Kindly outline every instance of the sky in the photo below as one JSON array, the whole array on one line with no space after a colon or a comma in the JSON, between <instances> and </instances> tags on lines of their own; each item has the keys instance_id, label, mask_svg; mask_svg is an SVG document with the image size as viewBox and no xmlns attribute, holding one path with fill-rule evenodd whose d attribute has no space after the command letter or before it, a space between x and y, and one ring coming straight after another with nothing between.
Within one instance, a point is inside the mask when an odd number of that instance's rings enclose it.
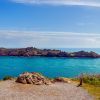
<instances>
[{"instance_id":1,"label":"sky","mask_svg":"<svg viewBox=\"0 0 100 100\"><path fill-rule=\"evenodd\" d=\"M41 48L99 48L100 46L100 0L0 0L0 47L12 48L21 47L29 47L31 46Z\"/></svg>"}]
</instances>

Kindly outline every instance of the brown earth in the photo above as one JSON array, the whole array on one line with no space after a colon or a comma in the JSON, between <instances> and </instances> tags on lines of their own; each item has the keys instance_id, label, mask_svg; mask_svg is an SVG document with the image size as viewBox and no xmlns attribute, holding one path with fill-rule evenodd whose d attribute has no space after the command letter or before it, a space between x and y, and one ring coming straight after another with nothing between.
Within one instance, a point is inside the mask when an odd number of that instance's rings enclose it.
<instances>
[{"instance_id":1,"label":"brown earth","mask_svg":"<svg viewBox=\"0 0 100 100\"><path fill-rule=\"evenodd\" d=\"M9 80L5 81L1 81L0 84L0 100L93 100L93 98L83 89L84 88L78 87L74 84L70 83L56 82L55 84L47 85L40 85L26 84L16 83L15 80Z\"/></svg>"}]
</instances>

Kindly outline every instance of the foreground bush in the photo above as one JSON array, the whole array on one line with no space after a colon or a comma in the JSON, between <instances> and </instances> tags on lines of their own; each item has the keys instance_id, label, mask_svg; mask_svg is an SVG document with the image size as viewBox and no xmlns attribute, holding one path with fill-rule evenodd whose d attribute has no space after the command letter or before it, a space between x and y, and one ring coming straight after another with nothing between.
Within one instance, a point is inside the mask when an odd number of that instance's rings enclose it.
<instances>
[{"instance_id":1,"label":"foreground bush","mask_svg":"<svg viewBox=\"0 0 100 100\"><path fill-rule=\"evenodd\" d=\"M11 76L6 76L2 79L5 80L12 80L14 78Z\"/></svg>"},{"instance_id":2,"label":"foreground bush","mask_svg":"<svg viewBox=\"0 0 100 100\"><path fill-rule=\"evenodd\" d=\"M100 74L96 75L92 75L84 74L76 78L71 79L76 82L80 82L80 80L81 78L83 83L82 87L86 89L90 94L94 96L95 100L100 100Z\"/></svg>"},{"instance_id":3,"label":"foreground bush","mask_svg":"<svg viewBox=\"0 0 100 100\"><path fill-rule=\"evenodd\" d=\"M83 75L83 82L86 83L97 86L100 86L100 75Z\"/></svg>"},{"instance_id":4,"label":"foreground bush","mask_svg":"<svg viewBox=\"0 0 100 100\"><path fill-rule=\"evenodd\" d=\"M96 86L100 86L100 74L96 75L83 74L82 75L76 78L71 79L74 81L80 81L81 78L83 82L84 83Z\"/></svg>"}]
</instances>

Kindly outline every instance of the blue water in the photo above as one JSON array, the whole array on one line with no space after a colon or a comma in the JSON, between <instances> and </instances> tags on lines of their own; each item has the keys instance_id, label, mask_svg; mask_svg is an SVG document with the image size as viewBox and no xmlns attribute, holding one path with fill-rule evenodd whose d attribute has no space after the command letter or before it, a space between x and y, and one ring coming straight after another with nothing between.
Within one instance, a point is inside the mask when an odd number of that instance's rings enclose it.
<instances>
[{"instance_id":1,"label":"blue water","mask_svg":"<svg viewBox=\"0 0 100 100\"><path fill-rule=\"evenodd\" d=\"M57 77L61 76L68 77L74 77L82 73L91 73L93 74L100 73L100 59L91 59L89 58L85 59L87 58L82 59L78 58L59 58L53 57L55 58L45 57L10 57L6 56L8 57L0 57L0 79L4 77L5 76L9 75L13 76L17 76L21 73L26 71L33 72L39 72L47 76L48 77Z\"/></svg>"}]
</instances>

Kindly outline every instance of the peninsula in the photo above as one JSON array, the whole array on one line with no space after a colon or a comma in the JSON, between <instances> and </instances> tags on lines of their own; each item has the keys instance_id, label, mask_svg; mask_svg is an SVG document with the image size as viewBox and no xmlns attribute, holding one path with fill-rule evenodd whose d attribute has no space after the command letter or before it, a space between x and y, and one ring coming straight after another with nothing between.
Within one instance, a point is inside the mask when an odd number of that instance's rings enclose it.
<instances>
[{"instance_id":1,"label":"peninsula","mask_svg":"<svg viewBox=\"0 0 100 100\"><path fill-rule=\"evenodd\" d=\"M28 47L26 48L0 48L0 56L37 56L52 57L69 57L73 58L71 57L75 58L73 57L86 58L100 58L100 54L98 54L92 51L88 52L84 51L72 52L67 52L59 50L44 49L40 49L33 47Z\"/></svg>"}]
</instances>

